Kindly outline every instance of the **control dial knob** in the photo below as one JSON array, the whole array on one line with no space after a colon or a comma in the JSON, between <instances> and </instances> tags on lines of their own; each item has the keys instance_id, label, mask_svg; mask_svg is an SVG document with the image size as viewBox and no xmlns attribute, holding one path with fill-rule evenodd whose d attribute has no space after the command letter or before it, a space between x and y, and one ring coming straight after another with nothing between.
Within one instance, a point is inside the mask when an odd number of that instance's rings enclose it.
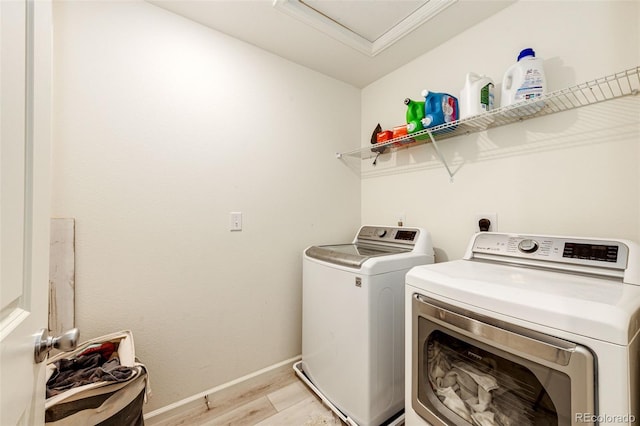
<instances>
[{"instance_id":1,"label":"control dial knob","mask_svg":"<svg viewBox=\"0 0 640 426\"><path fill-rule=\"evenodd\" d=\"M535 240L531 239L524 239L518 244L518 248L521 252L528 253L534 253L539 247L538 243Z\"/></svg>"},{"instance_id":2,"label":"control dial knob","mask_svg":"<svg viewBox=\"0 0 640 426\"><path fill-rule=\"evenodd\" d=\"M375 233L376 233L377 236L381 238L385 236L387 234L387 230L385 229L377 229Z\"/></svg>"}]
</instances>

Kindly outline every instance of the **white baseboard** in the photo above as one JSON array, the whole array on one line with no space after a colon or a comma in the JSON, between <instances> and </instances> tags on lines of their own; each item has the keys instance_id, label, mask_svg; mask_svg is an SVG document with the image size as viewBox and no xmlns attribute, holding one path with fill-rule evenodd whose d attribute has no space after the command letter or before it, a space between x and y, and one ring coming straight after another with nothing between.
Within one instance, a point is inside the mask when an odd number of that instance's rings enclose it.
<instances>
[{"instance_id":1,"label":"white baseboard","mask_svg":"<svg viewBox=\"0 0 640 426\"><path fill-rule=\"evenodd\" d=\"M155 410L144 415L145 423L151 426L166 421L167 419L189 415L200 410L206 411L206 405L205 398L227 389L274 372L279 369L290 370L293 374L292 365L301 359L300 355L262 369L199 393Z\"/></svg>"}]
</instances>

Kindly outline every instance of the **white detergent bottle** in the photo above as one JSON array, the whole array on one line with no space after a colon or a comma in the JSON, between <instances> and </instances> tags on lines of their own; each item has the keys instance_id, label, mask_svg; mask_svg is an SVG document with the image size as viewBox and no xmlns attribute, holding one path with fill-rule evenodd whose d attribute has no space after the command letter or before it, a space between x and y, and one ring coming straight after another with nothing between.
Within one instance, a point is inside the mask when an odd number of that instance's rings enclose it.
<instances>
[{"instance_id":1,"label":"white detergent bottle","mask_svg":"<svg viewBox=\"0 0 640 426\"><path fill-rule=\"evenodd\" d=\"M501 107L503 107L540 97L546 92L546 81L543 67L542 58L535 58L535 52L530 47L521 51L518 57L518 61L514 64L505 72L502 83L501 98ZM543 102L535 102L528 110L529 113L535 113L544 106Z\"/></svg>"},{"instance_id":2,"label":"white detergent bottle","mask_svg":"<svg viewBox=\"0 0 640 426\"><path fill-rule=\"evenodd\" d=\"M494 108L494 88L495 84L491 78L471 72L466 74L465 84L460 93L459 106L460 104L460 119L462 119L487 112Z\"/></svg>"}]
</instances>

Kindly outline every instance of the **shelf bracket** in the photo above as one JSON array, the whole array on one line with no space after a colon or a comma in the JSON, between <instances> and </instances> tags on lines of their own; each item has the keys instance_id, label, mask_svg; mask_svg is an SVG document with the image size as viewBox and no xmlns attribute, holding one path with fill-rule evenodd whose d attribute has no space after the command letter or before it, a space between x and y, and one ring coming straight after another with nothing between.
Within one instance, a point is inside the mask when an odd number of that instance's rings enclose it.
<instances>
[{"instance_id":1,"label":"shelf bracket","mask_svg":"<svg viewBox=\"0 0 640 426\"><path fill-rule=\"evenodd\" d=\"M438 157L443 164L447 171L450 177L450 183L453 183L453 179L454 173L452 173L444 157L440 151L435 139L430 131L426 133L429 137L433 145L435 151Z\"/></svg>"}]
</instances>

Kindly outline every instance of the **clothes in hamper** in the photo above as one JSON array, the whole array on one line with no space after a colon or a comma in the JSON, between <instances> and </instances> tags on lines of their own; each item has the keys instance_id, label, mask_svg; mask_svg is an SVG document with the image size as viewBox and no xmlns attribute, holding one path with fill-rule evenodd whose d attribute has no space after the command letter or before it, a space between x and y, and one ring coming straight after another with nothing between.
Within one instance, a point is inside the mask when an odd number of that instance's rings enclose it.
<instances>
[{"instance_id":1,"label":"clothes in hamper","mask_svg":"<svg viewBox=\"0 0 640 426\"><path fill-rule=\"evenodd\" d=\"M47 382L46 391L46 397L49 398L67 390L76 387L100 381L119 382L123 382L129 380L136 372L136 370L121 365L117 357L113 356L108 360L99 352L95 352L69 359L61 359L55 363L56 369Z\"/></svg>"}]
</instances>

